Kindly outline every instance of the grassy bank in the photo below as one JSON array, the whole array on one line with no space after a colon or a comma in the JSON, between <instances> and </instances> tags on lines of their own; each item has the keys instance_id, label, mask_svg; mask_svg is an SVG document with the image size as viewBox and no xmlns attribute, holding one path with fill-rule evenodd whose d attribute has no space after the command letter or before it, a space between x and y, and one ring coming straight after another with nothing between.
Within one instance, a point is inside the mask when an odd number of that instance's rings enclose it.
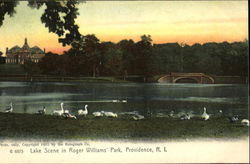
<instances>
[{"instance_id":1,"label":"grassy bank","mask_svg":"<svg viewBox=\"0 0 250 164\"><path fill-rule=\"evenodd\" d=\"M23 67L21 66L23 65L17 64L0 64L0 75L3 74L3 75L8 74L26 74L26 73Z\"/></svg>"},{"instance_id":2,"label":"grassy bank","mask_svg":"<svg viewBox=\"0 0 250 164\"><path fill-rule=\"evenodd\" d=\"M114 82L118 83L127 82L131 82L120 78L112 77L61 77L55 76L37 75L32 76L23 74L21 75L7 75L1 76L0 74L0 81L9 81L26 82L64 82L87 82L91 83L92 82L96 83L103 82Z\"/></svg>"},{"instance_id":3,"label":"grassy bank","mask_svg":"<svg viewBox=\"0 0 250 164\"><path fill-rule=\"evenodd\" d=\"M243 137L248 135L248 127L243 126L239 123L231 123L225 118L212 118L207 121L202 120L198 118L194 118L190 120L182 120L171 118L152 118L136 121L129 118L94 118L90 116L76 120L72 119L59 118L59 117L48 115L43 116L31 114L17 114L13 113L9 114L5 113L0 113L0 138L20 138L18 139L27 138L59 139L133 139L147 140L156 139L175 139L198 138L236 138Z\"/></svg>"},{"instance_id":4,"label":"grassy bank","mask_svg":"<svg viewBox=\"0 0 250 164\"><path fill-rule=\"evenodd\" d=\"M119 83L128 82L133 82L142 83L147 82L151 83L154 82L158 82L158 79L166 75L167 74L156 75L145 78L144 76L140 75L129 75L125 78L122 76L104 76L96 77L74 76L68 76L46 75L42 75L38 74L32 75L33 76L27 74L27 73L22 66L23 65L17 64L0 64L0 81L28 81L39 82L96 82L94 83L103 82L115 82ZM215 84L245 84L248 82L246 77L234 76L211 76L215 79Z\"/></svg>"}]
</instances>

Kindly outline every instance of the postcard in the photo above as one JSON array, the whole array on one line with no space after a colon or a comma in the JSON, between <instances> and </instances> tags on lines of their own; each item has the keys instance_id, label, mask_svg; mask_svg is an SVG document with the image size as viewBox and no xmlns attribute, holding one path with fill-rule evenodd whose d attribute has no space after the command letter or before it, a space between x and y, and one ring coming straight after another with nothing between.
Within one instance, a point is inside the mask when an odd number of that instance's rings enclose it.
<instances>
[{"instance_id":1,"label":"postcard","mask_svg":"<svg viewBox=\"0 0 250 164\"><path fill-rule=\"evenodd\" d=\"M249 57L248 28L248 1L118 1L47 0L0 0L0 152L1 156L0 163L249 163L249 86L248 61Z\"/></svg>"}]
</instances>

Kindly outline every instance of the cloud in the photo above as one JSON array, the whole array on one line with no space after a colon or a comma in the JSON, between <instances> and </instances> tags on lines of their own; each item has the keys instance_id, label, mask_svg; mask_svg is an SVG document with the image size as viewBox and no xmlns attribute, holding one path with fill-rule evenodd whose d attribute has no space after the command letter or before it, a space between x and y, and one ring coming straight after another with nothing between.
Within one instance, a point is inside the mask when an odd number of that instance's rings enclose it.
<instances>
[{"instance_id":1,"label":"cloud","mask_svg":"<svg viewBox=\"0 0 250 164\"><path fill-rule=\"evenodd\" d=\"M212 19L207 19L195 20L191 20L179 21L173 22L176 24L197 24L212 23L234 23L245 22L249 19L247 18L214 18Z\"/></svg>"},{"instance_id":2,"label":"cloud","mask_svg":"<svg viewBox=\"0 0 250 164\"><path fill-rule=\"evenodd\" d=\"M110 21L104 22L89 22L85 24L92 25L106 25L104 26L111 25L132 25L147 24L152 24L157 22L158 21L150 20L148 21L118 21L114 22L116 21L112 21L108 22Z\"/></svg>"}]
</instances>

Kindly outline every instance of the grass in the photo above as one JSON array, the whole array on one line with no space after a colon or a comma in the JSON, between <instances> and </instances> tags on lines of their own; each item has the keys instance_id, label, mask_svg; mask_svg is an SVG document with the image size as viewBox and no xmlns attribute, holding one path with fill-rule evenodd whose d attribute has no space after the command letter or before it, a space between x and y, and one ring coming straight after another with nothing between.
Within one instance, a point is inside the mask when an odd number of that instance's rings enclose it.
<instances>
[{"instance_id":1,"label":"grass","mask_svg":"<svg viewBox=\"0 0 250 164\"><path fill-rule=\"evenodd\" d=\"M94 118L90 116L76 120L72 119L67 119L49 115L44 116L31 114L21 114L13 113L9 114L5 113L0 113L0 139L9 138L20 139L24 138L45 139L119 139L142 140L165 139L171 139L204 138L236 138L248 136L248 127L243 126L239 123L231 123L225 118L211 118L210 120L206 121L196 118L189 120L182 120L171 118L150 118L138 121L127 118Z\"/></svg>"},{"instance_id":2,"label":"grass","mask_svg":"<svg viewBox=\"0 0 250 164\"><path fill-rule=\"evenodd\" d=\"M25 70L24 69L20 64L0 64L0 74L26 74Z\"/></svg>"}]
</instances>

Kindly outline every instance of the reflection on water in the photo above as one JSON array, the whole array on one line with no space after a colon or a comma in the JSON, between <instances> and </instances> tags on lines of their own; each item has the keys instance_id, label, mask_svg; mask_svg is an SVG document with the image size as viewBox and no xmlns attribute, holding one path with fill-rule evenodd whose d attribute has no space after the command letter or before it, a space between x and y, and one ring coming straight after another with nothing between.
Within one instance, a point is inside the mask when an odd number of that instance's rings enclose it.
<instances>
[{"instance_id":1,"label":"reflection on water","mask_svg":"<svg viewBox=\"0 0 250 164\"><path fill-rule=\"evenodd\" d=\"M177 112L186 111L192 111L197 114L203 112L203 106L206 106L209 113L215 113L222 109L226 113L233 114L235 113L246 116L248 112L248 89L246 85L198 84L171 84L149 83L145 84L129 83L73 83L63 82L65 83L39 82L0 82L0 111L3 111L12 100L14 108L14 112L23 113L33 113L42 108L43 105L46 106L48 113L52 113L53 110L60 108L60 102L64 102L66 108L73 111L77 109L82 108L85 104L89 104L89 109L90 113L102 110L118 112L133 111L138 111L143 114L149 111L153 113L164 112L168 113L169 111L173 110ZM113 100L127 100L127 102L118 102Z\"/></svg>"}]
</instances>

